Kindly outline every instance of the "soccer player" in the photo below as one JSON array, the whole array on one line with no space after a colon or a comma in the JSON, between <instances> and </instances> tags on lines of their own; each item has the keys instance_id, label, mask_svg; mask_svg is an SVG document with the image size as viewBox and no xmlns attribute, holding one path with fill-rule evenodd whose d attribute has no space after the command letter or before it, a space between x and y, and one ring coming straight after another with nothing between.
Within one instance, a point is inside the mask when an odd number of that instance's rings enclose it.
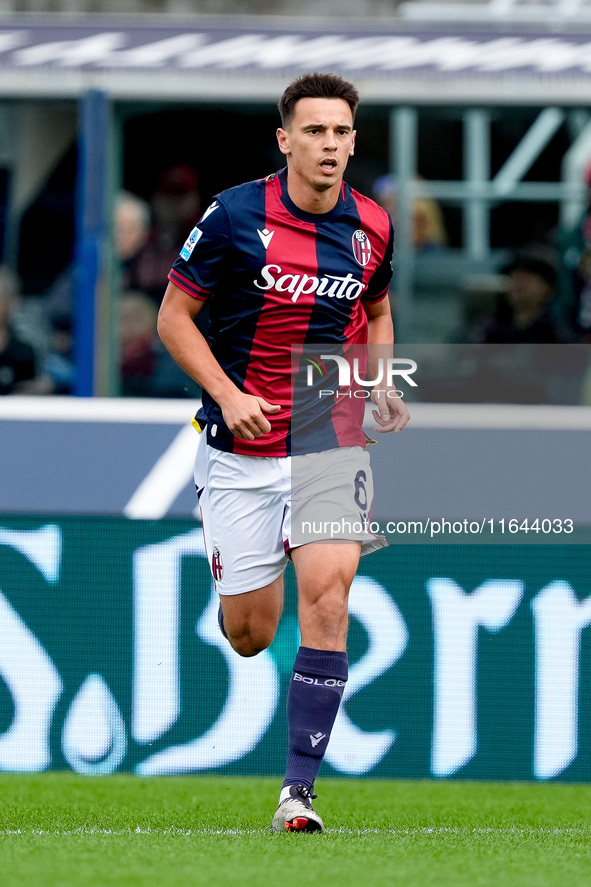
<instances>
[{"instance_id":1,"label":"soccer player","mask_svg":"<svg viewBox=\"0 0 591 887\"><path fill-rule=\"evenodd\" d=\"M281 127L277 131L278 144L288 167L261 180L234 187L217 196L189 236L173 268L159 314L159 333L174 358L203 388L203 409L196 418L204 438L198 447L195 476L211 570L220 598L220 629L241 656L254 656L272 643L283 607L283 572L290 557L296 572L301 640L288 693L288 748L286 772L272 826L273 831L323 831L323 822L312 806L314 783L327 746L348 675L347 653L348 595L361 556L386 544L358 522L361 514L368 515L374 491L362 427L363 401L341 398L327 397L297 402L294 384L293 357L308 347L334 345L341 357L348 347L370 345L368 379L375 379L376 361L392 351L393 333L388 293L393 245L392 225L387 212L345 184L342 177L355 145L354 119L359 99L356 87L334 74L307 74L288 86L280 100ZM384 383L371 393L378 432L400 431L409 419L406 405ZM299 532L305 519L332 512L336 500L344 531L333 538L334 528L308 539ZM210 330L206 341L193 322L206 300L210 309ZM318 386L308 389L309 396L318 395Z\"/></svg>"}]
</instances>

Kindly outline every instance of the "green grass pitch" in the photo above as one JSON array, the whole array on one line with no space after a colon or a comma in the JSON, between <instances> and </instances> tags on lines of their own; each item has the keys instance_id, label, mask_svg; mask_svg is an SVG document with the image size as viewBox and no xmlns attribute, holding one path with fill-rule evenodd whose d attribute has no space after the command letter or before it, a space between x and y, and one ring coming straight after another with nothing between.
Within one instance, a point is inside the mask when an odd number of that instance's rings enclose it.
<instances>
[{"instance_id":1,"label":"green grass pitch","mask_svg":"<svg viewBox=\"0 0 591 887\"><path fill-rule=\"evenodd\" d=\"M91 778L57 772L35 775L0 774L0 883L5 887L99 887L132 885L242 887L269 887L282 884L347 887L436 887L580 887L591 885L591 785L322 779L316 805L328 829L324 835L273 834L268 830L278 795L278 779L196 776L143 779L127 775Z\"/></svg>"}]
</instances>

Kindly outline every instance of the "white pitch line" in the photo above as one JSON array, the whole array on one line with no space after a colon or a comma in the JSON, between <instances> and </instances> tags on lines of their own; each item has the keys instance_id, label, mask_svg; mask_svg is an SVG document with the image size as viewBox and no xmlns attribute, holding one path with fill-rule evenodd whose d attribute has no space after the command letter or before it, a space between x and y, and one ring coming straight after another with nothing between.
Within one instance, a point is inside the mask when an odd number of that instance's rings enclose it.
<instances>
[{"instance_id":1,"label":"white pitch line","mask_svg":"<svg viewBox=\"0 0 591 887\"><path fill-rule=\"evenodd\" d=\"M467 827L441 827L394 829L366 828L362 829L344 828L326 829L325 833L332 836L342 836L351 837L371 835L379 835L401 837L426 835L487 836L516 835L522 837L588 835L590 830L581 828L553 828L549 827L527 828L510 827L504 828L482 827L471 828ZM192 837L272 835L270 828L256 829L219 829L143 828L138 826L133 829L95 829L82 827L70 830L33 829L29 830L18 829L12 830L8 829L0 830L0 836L51 836L55 837L90 836L120 837L124 836L141 835Z\"/></svg>"}]
</instances>

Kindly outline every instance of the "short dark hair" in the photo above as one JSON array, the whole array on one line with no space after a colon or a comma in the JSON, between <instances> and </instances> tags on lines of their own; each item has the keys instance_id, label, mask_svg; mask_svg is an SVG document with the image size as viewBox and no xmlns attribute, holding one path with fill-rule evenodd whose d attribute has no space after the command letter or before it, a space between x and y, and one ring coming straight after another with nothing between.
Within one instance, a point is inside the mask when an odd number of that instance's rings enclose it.
<instances>
[{"instance_id":1,"label":"short dark hair","mask_svg":"<svg viewBox=\"0 0 591 887\"><path fill-rule=\"evenodd\" d=\"M360 101L359 94L355 86L341 77L331 73L308 73L297 78L286 88L278 104L283 128L287 127L293 118L297 102L304 98L319 98L342 99L348 103L354 120L356 111Z\"/></svg>"},{"instance_id":2,"label":"short dark hair","mask_svg":"<svg viewBox=\"0 0 591 887\"><path fill-rule=\"evenodd\" d=\"M556 286L559 272L558 256L554 249L542 243L533 243L516 251L508 263L501 268L501 273L507 275L517 270L523 270L536 275L543 279L553 290Z\"/></svg>"}]
</instances>

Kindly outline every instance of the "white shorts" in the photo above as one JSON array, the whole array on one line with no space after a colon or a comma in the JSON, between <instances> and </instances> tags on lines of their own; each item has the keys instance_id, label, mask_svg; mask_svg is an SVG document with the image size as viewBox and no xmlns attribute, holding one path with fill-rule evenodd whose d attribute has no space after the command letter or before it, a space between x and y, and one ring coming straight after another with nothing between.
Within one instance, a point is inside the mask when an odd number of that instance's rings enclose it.
<instances>
[{"instance_id":1,"label":"white shorts","mask_svg":"<svg viewBox=\"0 0 591 887\"><path fill-rule=\"evenodd\" d=\"M373 499L373 482L368 451L361 447L350 447L291 457L248 456L224 452L209 446L203 436L199 443L195 466L195 480L203 522L205 542L210 567L218 593L231 595L245 593L268 585L282 574L288 562L288 554L291 549L310 542L333 540L361 541L363 556L386 546L386 540L371 533L369 516Z\"/></svg>"}]
</instances>

